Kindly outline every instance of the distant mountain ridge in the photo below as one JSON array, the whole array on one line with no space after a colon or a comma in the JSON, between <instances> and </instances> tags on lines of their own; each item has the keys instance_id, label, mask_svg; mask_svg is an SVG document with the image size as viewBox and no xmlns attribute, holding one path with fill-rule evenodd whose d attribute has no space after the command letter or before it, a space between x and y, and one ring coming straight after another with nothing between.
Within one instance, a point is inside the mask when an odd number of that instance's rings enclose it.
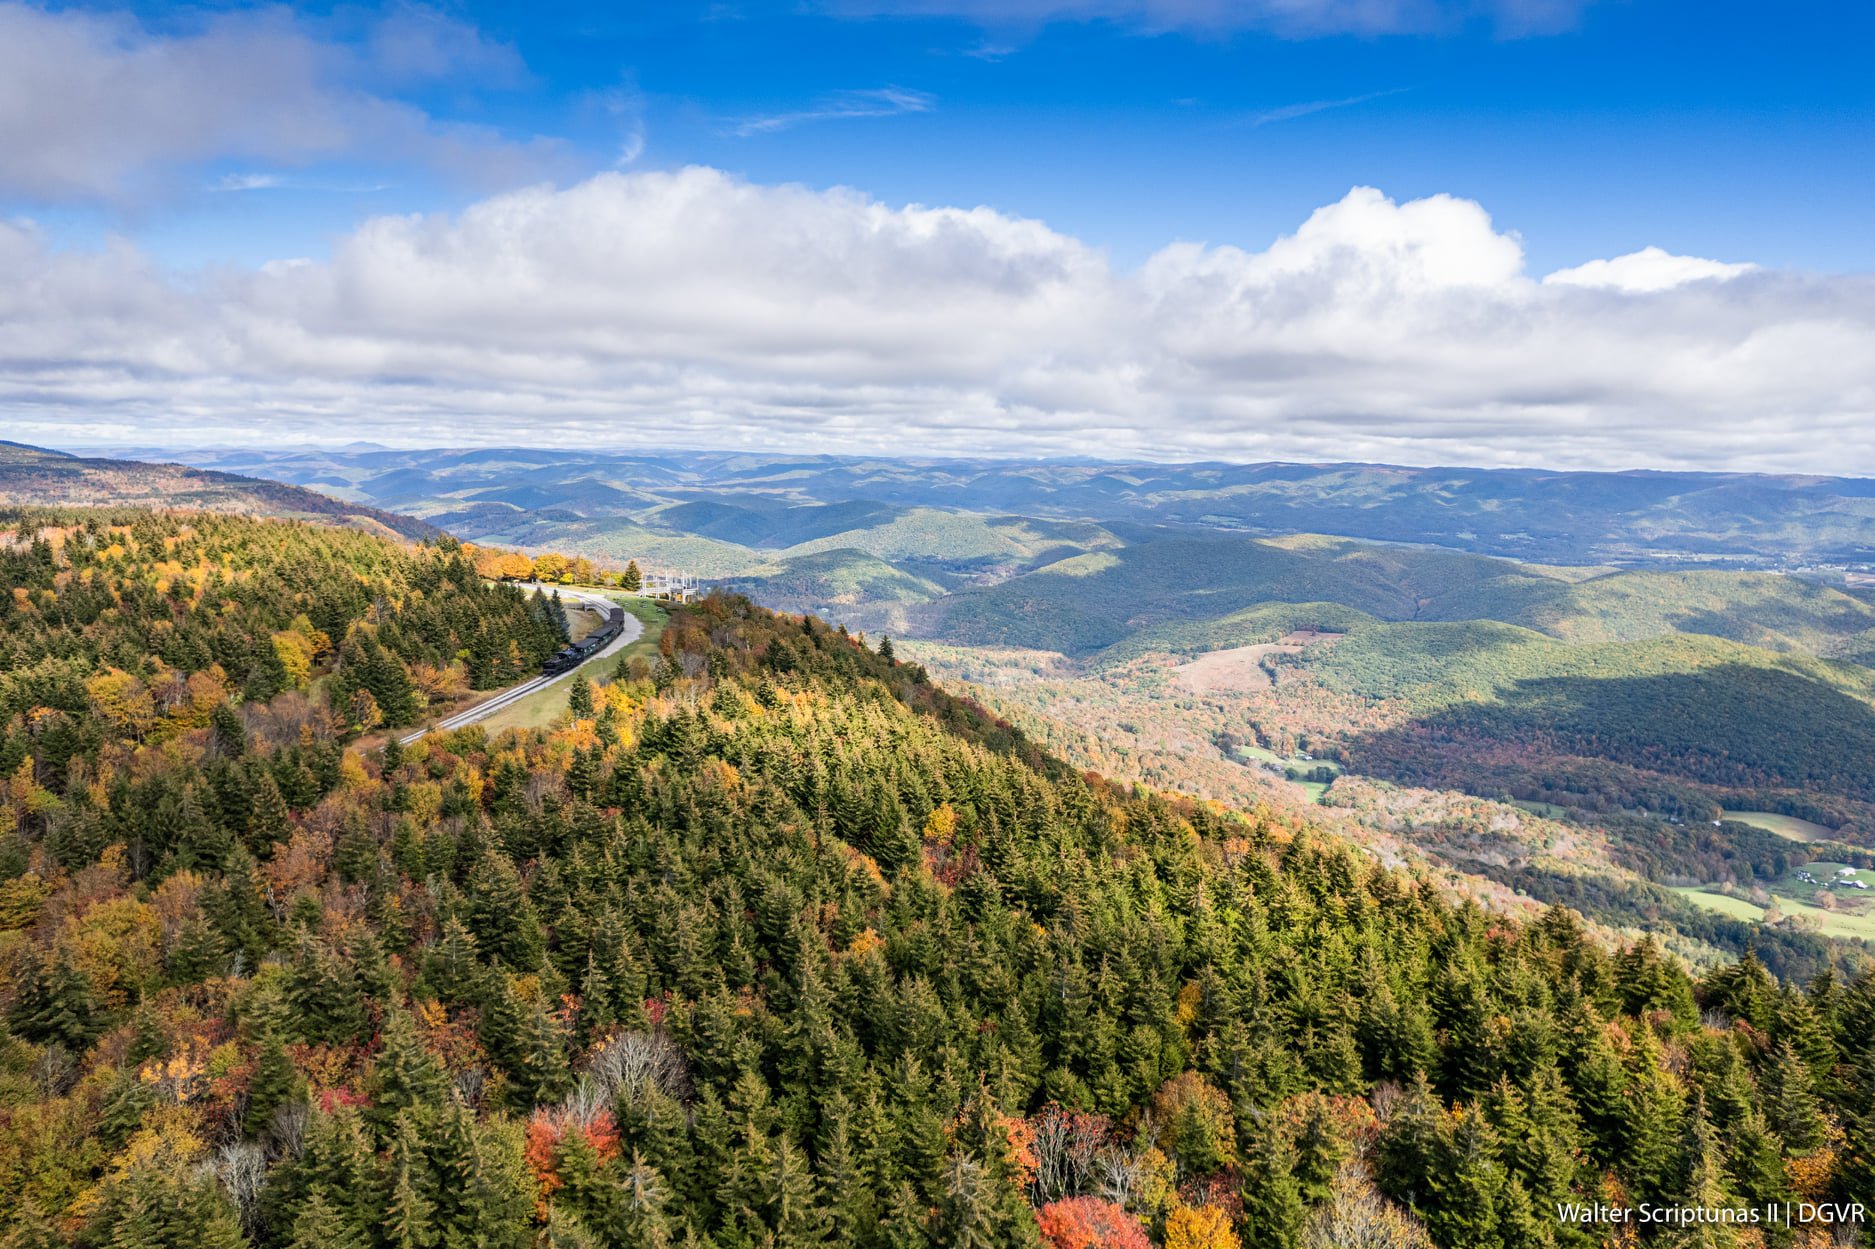
<instances>
[{"instance_id":1,"label":"distant mountain ridge","mask_svg":"<svg viewBox=\"0 0 1875 1249\"><path fill-rule=\"evenodd\" d=\"M308 488L221 471L200 469L172 463L81 457L63 452L0 439L0 507L54 507L109 506L203 509L244 515L321 520L411 540L426 540L442 536L442 530L427 522L371 506L346 502Z\"/></svg>"},{"instance_id":2,"label":"distant mountain ridge","mask_svg":"<svg viewBox=\"0 0 1875 1249\"><path fill-rule=\"evenodd\" d=\"M1301 532L1445 546L1473 553L1560 563L1726 561L1761 567L1775 561L1875 562L1875 480L1813 476L1640 470L1615 472L1268 462L1255 464L911 459L686 451L626 453L530 448L420 450L227 450L190 453L192 464L323 488L364 503L427 515L492 504L506 509L510 530L527 529L535 511L572 511L590 523L624 519L652 530L773 551L822 537L835 547L865 545L837 539L840 533L888 523L891 513L921 508L1103 524L1175 525L1264 535Z\"/></svg>"}]
</instances>

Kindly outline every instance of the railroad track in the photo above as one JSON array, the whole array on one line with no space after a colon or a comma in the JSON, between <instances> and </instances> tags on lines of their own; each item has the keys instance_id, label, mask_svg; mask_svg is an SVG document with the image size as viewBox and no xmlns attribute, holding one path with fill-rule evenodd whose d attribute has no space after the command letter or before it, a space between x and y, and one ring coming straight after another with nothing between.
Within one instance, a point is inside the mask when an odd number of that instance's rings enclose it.
<instances>
[{"instance_id":1,"label":"railroad track","mask_svg":"<svg viewBox=\"0 0 1875 1249\"><path fill-rule=\"evenodd\" d=\"M510 687L484 702L399 738L400 744L409 745L431 732L452 730L472 724L489 717L529 695L562 681L582 670L586 663L567 672L549 676L537 676ZM540 589L544 594L558 591L564 604L595 612L603 618L616 604L613 600L560 587L543 586L527 583L522 589ZM588 663L616 654L642 635L642 621L627 611L619 636L589 659Z\"/></svg>"}]
</instances>

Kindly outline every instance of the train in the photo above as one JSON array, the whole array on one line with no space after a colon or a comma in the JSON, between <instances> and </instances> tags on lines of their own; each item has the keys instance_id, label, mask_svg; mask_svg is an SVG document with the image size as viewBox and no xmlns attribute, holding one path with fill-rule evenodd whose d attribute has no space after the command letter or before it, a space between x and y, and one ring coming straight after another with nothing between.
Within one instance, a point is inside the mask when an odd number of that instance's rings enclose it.
<instances>
[{"instance_id":1,"label":"train","mask_svg":"<svg viewBox=\"0 0 1875 1249\"><path fill-rule=\"evenodd\" d=\"M613 606L608 609L601 626L577 642L568 644L543 662L541 672L543 676L555 676L575 669L617 638L622 630L625 613L623 607Z\"/></svg>"}]
</instances>

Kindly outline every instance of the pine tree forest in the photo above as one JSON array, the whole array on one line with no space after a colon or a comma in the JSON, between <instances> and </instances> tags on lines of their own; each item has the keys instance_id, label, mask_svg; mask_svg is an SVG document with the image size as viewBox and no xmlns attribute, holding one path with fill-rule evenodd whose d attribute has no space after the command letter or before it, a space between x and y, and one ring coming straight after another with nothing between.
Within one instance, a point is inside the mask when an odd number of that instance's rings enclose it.
<instances>
[{"instance_id":1,"label":"pine tree forest","mask_svg":"<svg viewBox=\"0 0 1875 1249\"><path fill-rule=\"evenodd\" d=\"M1784 984L1750 956L1696 979L1650 941L1615 947L1560 906L1527 921L1489 911L1281 812L1235 810L1077 772L880 646L722 594L673 612L657 655L579 687L551 728L395 737L436 701L530 676L564 638L550 603L477 574L472 552L304 524L196 514L58 512L0 519L0 1246L303 1249L495 1247L1389 1249L1842 1245L1837 1226L1662 1221L1616 1226L1559 1218L1559 1207L1750 1209L1875 1201L1875 976Z\"/></svg>"}]
</instances>

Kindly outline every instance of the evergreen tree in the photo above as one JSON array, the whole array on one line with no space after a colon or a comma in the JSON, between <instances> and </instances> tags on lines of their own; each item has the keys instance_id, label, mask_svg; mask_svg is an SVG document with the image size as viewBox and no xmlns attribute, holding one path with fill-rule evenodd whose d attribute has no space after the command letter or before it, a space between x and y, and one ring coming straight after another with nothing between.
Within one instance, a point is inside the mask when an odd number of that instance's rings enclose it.
<instances>
[{"instance_id":1,"label":"evergreen tree","mask_svg":"<svg viewBox=\"0 0 1875 1249\"><path fill-rule=\"evenodd\" d=\"M1763 1099L1767 1123L1791 1152L1801 1154L1817 1149L1825 1142L1828 1126L1815 1091L1810 1071L1791 1041L1784 1041L1774 1051L1763 1077Z\"/></svg>"},{"instance_id":2,"label":"evergreen tree","mask_svg":"<svg viewBox=\"0 0 1875 1249\"><path fill-rule=\"evenodd\" d=\"M371 1241L330 1205L319 1191L315 1190L309 1196L294 1219L291 1236L287 1243L287 1249L371 1249Z\"/></svg>"},{"instance_id":3,"label":"evergreen tree","mask_svg":"<svg viewBox=\"0 0 1875 1249\"><path fill-rule=\"evenodd\" d=\"M577 719L589 719L593 717L595 709L592 683L588 679L576 675L570 683L568 704L570 713Z\"/></svg>"},{"instance_id":4,"label":"evergreen tree","mask_svg":"<svg viewBox=\"0 0 1875 1249\"><path fill-rule=\"evenodd\" d=\"M247 1106L243 1120L243 1128L250 1135L258 1136L269 1130L280 1107L304 1096L304 1085L301 1076L286 1052L278 1034L270 1029L263 1039L257 1060L255 1074L249 1087Z\"/></svg>"},{"instance_id":5,"label":"evergreen tree","mask_svg":"<svg viewBox=\"0 0 1875 1249\"><path fill-rule=\"evenodd\" d=\"M1241 1192L1243 1207L1241 1227L1243 1243L1251 1249L1293 1249L1299 1242L1304 1212L1303 1188L1292 1171L1293 1147L1272 1114L1265 1113L1254 1116L1245 1129Z\"/></svg>"},{"instance_id":6,"label":"evergreen tree","mask_svg":"<svg viewBox=\"0 0 1875 1249\"><path fill-rule=\"evenodd\" d=\"M292 826L289 809L282 793L270 770L263 767L256 769L257 775L251 784L252 804L246 828L247 845L262 854L274 843L286 841L291 834Z\"/></svg>"},{"instance_id":7,"label":"evergreen tree","mask_svg":"<svg viewBox=\"0 0 1875 1249\"><path fill-rule=\"evenodd\" d=\"M240 759L246 752L248 743L246 731L239 712L227 702L216 703L211 712L210 725L214 743L223 755L232 759Z\"/></svg>"},{"instance_id":8,"label":"evergreen tree","mask_svg":"<svg viewBox=\"0 0 1875 1249\"><path fill-rule=\"evenodd\" d=\"M506 963L511 968L524 971L538 967L544 952L544 937L533 907L529 901L513 861L492 847L485 852L468 880L466 921L481 951Z\"/></svg>"},{"instance_id":9,"label":"evergreen tree","mask_svg":"<svg viewBox=\"0 0 1875 1249\"><path fill-rule=\"evenodd\" d=\"M1333 1184L1350 1152L1350 1143L1342 1136L1325 1099L1313 1096L1310 1100L1293 1143L1294 1157L1293 1171L1302 1200L1309 1205L1318 1204L1329 1197Z\"/></svg>"},{"instance_id":10,"label":"evergreen tree","mask_svg":"<svg viewBox=\"0 0 1875 1249\"><path fill-rule=\"evenodd\" d=\"M62 948L24 976L7 1020L14 1031L29 1040L63 1046L72 1054L83 1054L92 1039L102 1032L106 1024L105 1006L93 989L91 979L72 963Z\"/></svg>"},{"instance_id":11,"label":"evergreen tree","mask_svg":"<svg viewBox=\"0 0 1875 1249\"><path fill-rule=\"evenodd\" d=\"M419 1041L410 1014L394 1007L385 1017L382 1032L382 1044L372 1068L370 1118L380 1132L387 1134L394 1129L401 1116L415 1113L440 1101L444 1094L445 1080L440 1067Z\"/></svg>"}]
</instances>

